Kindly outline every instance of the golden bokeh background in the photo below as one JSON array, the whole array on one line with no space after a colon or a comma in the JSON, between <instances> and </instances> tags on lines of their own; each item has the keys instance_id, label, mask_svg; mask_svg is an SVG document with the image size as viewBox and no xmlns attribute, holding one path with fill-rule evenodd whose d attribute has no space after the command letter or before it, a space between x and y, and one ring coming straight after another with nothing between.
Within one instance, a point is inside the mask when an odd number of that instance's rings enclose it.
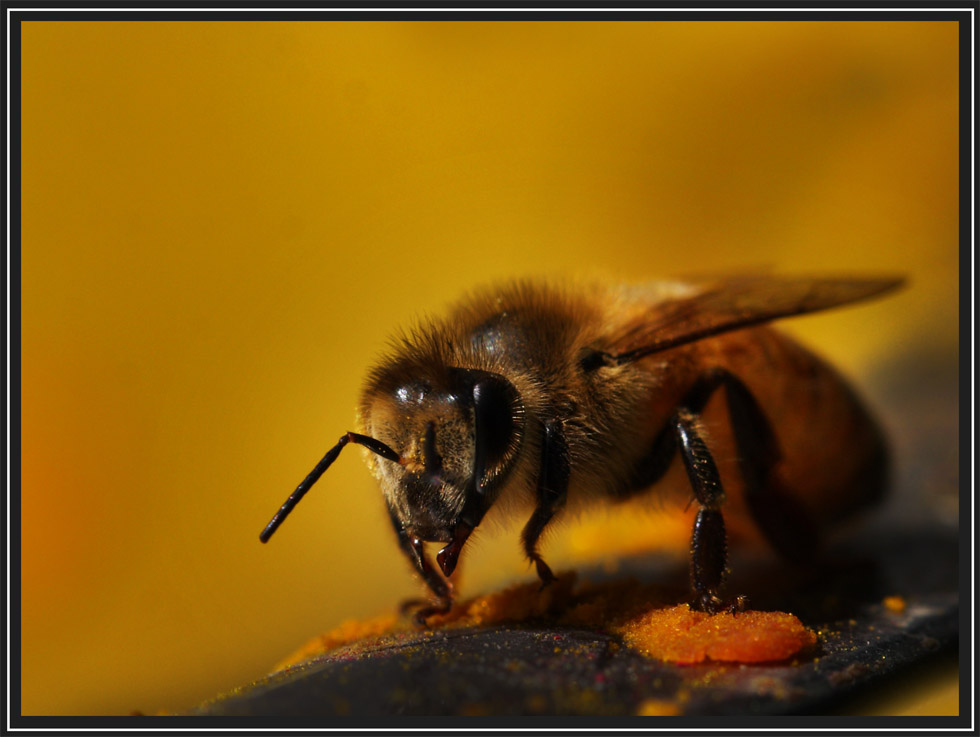
<instances>
[{"instance_id":1,"label":"golden bokeh background","mask_svg":"<svg viewBox=\"0 0 980 737\"><path fill-rule=\"evenodd\" d=\"M602 273L631 281L692 272L767 269L792 272L904 272L912 287L884 301L785 323L858 379L884 359L914 344L956 353L958 287L958 28L951 22L43 22L23 23L22 458L22 710L24 714L117 714L179 710L260 676L302 642L347 618L380 613L421 590L396 548L377 490L357 452L342 457L266 547L256 537L272 513L352 420L361 379L394 327L442 306L473 284L519 275ZM477 540L467 559L466 595L530 573L518 553L516 529ZM562 531L546 541L554 566L574 558Z\"/></svg>"}]
</instances>

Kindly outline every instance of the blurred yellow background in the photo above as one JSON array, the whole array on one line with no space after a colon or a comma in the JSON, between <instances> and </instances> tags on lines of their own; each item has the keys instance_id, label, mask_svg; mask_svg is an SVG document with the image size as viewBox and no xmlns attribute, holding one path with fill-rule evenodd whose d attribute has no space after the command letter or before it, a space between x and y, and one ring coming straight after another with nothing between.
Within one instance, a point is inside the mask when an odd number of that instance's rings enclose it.
<instances>
[{"instance_id":1,"label":"blurred yellow background","mask_svg":"<svg viewBox=\"0 0 980 737\"><path fill-rule=\"evenodd\" d=\"M519 275L602 273L634 281L691 272L769 268L790 272L899 272L911 276L911 289L879 302L784 324L858 378L884 356L924 343L955 352L957 330L958 36L953 22L866 22L35 22L23 24L22 680L24 714L120 714L182 709L260 676L302 642L347 618L380 613L421 590L397 549L377 490L357 452L342 457L266 547L256 537L277 506L352 421L361 379L393 329L488 280ZM464 596L530 573L519 553L515 529L478 539L469 551ZM545 541L553 566L569 561L568 526Z\"/></svg>"}]
</instances>

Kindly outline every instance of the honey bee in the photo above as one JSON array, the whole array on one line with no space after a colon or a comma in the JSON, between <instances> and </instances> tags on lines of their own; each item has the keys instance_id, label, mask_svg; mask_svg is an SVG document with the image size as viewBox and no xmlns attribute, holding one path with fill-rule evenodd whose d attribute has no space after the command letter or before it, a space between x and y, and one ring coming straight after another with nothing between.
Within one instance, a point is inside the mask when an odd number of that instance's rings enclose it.
<instances>
[{"instance_id":1,"label":"honey bee","mask_svg":"<svg viewBox=\"0 0 980 737\"><path fill-rule=\"evenodd\" d=\"M768 542L788 559L806 560L827 528L880 499L887 486L888 453L882 434L853 391L830 365L764 323L782 317L812 312L879 295L902 284L899 278L784 278L769 276L738 276L705 283L663 281L641 286L566 286L524 281L486 289L460 301L444 320L434 320L401 337L390 354L370 371L358 407L359 432L345 433L288 498L259 536L264 543L349 442L366 447L369 466L380 485L399 545L434 597L414 612L418 623L452 608L452 576L464 545L491 509L528 510L520 541L544 586L555 578L539 551L539 537L560 513L591 502L623 501L655 487L678 456L690 483L684 494L697 505L690 545L691 606L712 613L727 605L720 594L727 563L727 536L723 508L750 519ZM722 394L741 491L727 503L713 441L701 419L713 396ZM424 542L444 543L433 564L424 552Z\"/></svg>"}]
</instances>

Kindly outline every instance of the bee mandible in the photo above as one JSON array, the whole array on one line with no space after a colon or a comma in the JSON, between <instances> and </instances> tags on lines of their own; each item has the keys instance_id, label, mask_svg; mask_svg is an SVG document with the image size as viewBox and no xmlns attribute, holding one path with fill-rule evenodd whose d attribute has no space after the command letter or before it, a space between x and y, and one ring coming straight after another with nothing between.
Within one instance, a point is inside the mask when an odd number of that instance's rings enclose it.
<instances>
[{"instance_id":1,"label":"bee mandible","mask_svg":"<svg viewBox=\"0 0 980 737\"><path fill-rule=\"evenodd\" d=\"M787 278L771 276L738 276L702 283L664 281L645 285L580 287L523 281L485 289L458 303L445 319L429 321L398 341L394 350L370 371L358 405L358 432L345 433L285 502L259 536L265 543L303 496L350 442L365 447L401 548L434 597L414 613L418 622L452 608L452 576L466 541L491 510L528 510L520 542L544 585L555 578L539 551L539 537L559 514L594 502L626 500L657 486L678 456L689 480L688 500L697 504L690 545L691 606L712 613L727 605L720 594L727 563L726 513L749 518L773 548L790 559L807 559L827 528L880 499L887 485L887 449L881 432L854 392L830 365L765 323L780 317L809 313L879 295L900 285L900 278ZM723 394L732 447L723 452L736 460L739 494L727 494L716 459L721 456L702 420L713 397ZM424 552L424 542L444 543L433 564Z\"/></svg>"}]
</instances>

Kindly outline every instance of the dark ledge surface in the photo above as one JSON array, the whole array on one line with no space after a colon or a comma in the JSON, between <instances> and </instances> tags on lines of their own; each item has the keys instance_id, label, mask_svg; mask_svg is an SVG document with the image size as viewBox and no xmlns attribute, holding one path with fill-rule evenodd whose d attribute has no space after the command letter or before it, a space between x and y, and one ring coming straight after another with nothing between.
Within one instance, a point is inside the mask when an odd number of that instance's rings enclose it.
<instances>
[{"instance_id":1,"label":"dark ledge surface","mask_svg":"<svg viewBox=\"0 0 980 737\"><path fill-rule=\"evenodd\" d=\"M955 537L940 529L928 531L870 530L855 543L838 549L825 565L805 575L761 560L736 560L744 572L736 580L749 593L753 608L790 610L819 634L818 650L790 663L753 665L722 664L676 665L646 658L608 633L529 622L504 626L427 630L375 646L343 647L204 704L189 714L253 716L536 715L608 715L667 714L704 715L825 713L837 703L920 664L951 655L958 633L957 548ZM642 580L652 576L676 586L684 571L657 558L626 560L625 573ZM906 607L898 612L883 602L889 596L900 596Z\"/></svg>"}]
</instances>

